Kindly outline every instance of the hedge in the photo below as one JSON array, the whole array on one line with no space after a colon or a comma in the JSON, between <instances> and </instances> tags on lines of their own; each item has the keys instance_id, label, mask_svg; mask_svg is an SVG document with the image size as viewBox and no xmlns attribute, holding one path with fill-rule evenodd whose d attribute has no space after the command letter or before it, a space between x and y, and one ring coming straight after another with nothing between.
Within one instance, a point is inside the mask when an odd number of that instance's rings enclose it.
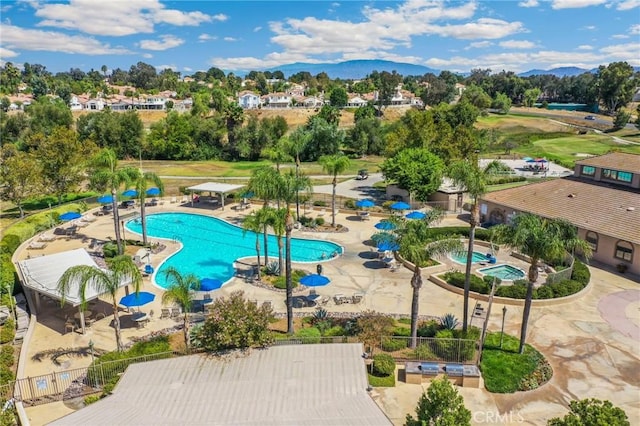
<instances>
[{"instance_id":1,"label":"hedge","mask_svg":"<svg viewBox=\"0 0 640 426\"><path fill-rule=\"evenodd\" d=\"M5 323L0 330L0 344L3 344L13 342L15 335L15 321L12 319L8 319Z\"/></svg>"},{"instance_id":2,"label":"hedge","mask_svg":"<svg viewBox=\"0 0 640 426\"><path fill-rule=\"evenodd\" d=\"M395 373L396 364L394 359L391 355L383 353L373 355L373 362L372 373L374 376L383 377L391 375Z\"/></svg>"},{"instance_id":3,"label":"hedge","mask_svg":"<svg viewBox=\"0 0 640 426\"><path fill-rule=\"evenodd\" d=\"M298 331L295 336L303 339L303 343L308 344L315 344L321 342L321 333L319 329L314 327L307 328L303 328Z\"/></svg>"},{"instance_id":4,"label":"hedge","mask_svg":"<svg viewBox=\"0 0 640 426\"><path fill-rule=\"evenodd\" d=\"M425 232L428 239L432 239L436 237L445 236L458 236L468 238L470 230L470 227L464 226L456 226L454 227L439 227L431 228ZM476 228L475 233L475 239L485 241L491 241L492 234L491 231L483 228Z\"/></svg>"},{"instance_id":5,"label":"hedge","mask_svg":"<svg viewBox=\"0 0 640 426\"><path fill-rule=\"evenodd\" d=\"M488 276L481 278L479 276L472 274L470 278L470 291L482 294L489 294L493 283L494 277ZM463 272L454 271L445 273L443 277L446 282L459 288L464 288L465 276ZM495 278L498 286L502 282L499 278Z\"/></svg>"}]
</instances>

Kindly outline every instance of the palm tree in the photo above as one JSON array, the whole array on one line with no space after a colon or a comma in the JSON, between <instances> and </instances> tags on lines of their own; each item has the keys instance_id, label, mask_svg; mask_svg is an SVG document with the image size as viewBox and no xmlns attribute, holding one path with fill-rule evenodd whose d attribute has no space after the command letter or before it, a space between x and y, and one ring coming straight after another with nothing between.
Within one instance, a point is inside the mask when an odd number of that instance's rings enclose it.
<instances>
[{"instance_id":1,"label":"palm tree","mask_svg":"<svg viewBox=\"0 0 640 426\"><path fill-rule=\"evenodd\" d=\"M92 186L99 188L108 188L111 192L115 234L118 251L118 254L124 254L121 235L120 231L117 201L117 192L123 185L127 186L138 176L138 171L134 168L129 167L119 168L116 154L112 149L106 148L98 153L93 159L93 163L96 168L91 177Z\"/></svg>"},{"instance_id":2,"label":"palm tree","mask_svg":"<svg viewBox=\"0 0 640 426\"><path fill-rule=\"evenodd\" d=\"M164 194L164 187L162 181L158 175L152 172L143 172L140 168L135 180L135 185L139 200L141 211L141 223L143 239L143 244L146 246L148 242L146 226L146 220L145 207L146 193L149 188L147 183L151 183L160 190L160 195Z\"/></svg>"},{"instance_id":3,"label":"palm tree","mask_svg":"<svg viewBox=\"0 0 640 426\"><path fill-rule=\"evenodd\" d=\"M419 294L423 284L421 266L430 259L445 255L453 251L459 251L463 248L460 240L456 238L443 237L434 239L429 236L429 229L431 225L441 220L443 216L442 210L432 210L424 219L408 221L403 227L398 229L400 250L400 255L405 259L414 264L413 274L411 280L411 284L413 291L412 295L411 316L411 347L415 349L417 342L417 332L419 309Z\"/></svg>"},{"instance_id":4,"label":"palm tree","mask_svg":"<svg viewBox=\"0 0 640 426\"><path fill-rule=\"evenodd\" d=\"M336 198L337 175L347 170L350 165L350 159L344 155L340 154L341 155L332 155L324 156L319 159L319 162L322 166L324 171L332 175L333 176L332 185L333 186L332 193L332 227L336 226L335 216L336 212L335 204Z\"/></svg>"},{"instance_id":5,"label":"palm tree","mask_svg":"<svg viewBox=\"0 0 640 426\"><path fill-rule=\"evenodd\" d=\"M175 267L170 267L164 272L167 279L168 287L162 296L162 301L163 305L175 303L182 309L183 315L183 328L185 347L187 353L190 349L189 340L189 319L188 315L191 310L196 291L200 289L201 283L199 279L193 274L182 275Z\"/></svg>"},{"instance_id":6,"label":"palm tree","mask_svg":"<svg viewBox=\"0 0 640 426\"><path fill-rule=\"evenodd\" d=\"M452 164L449 169L449 176L455 184L468 193L472 201L469 223L470 225L466 266L465 271L464 296L463 307L463 331L467 331L468 321L469 297L472 261L476 227L479 223L478 212L478 199L487 192L488 178L500 170L500 161L492 161L483 170L478 166L477 161L462 160Z\"/></svg>"},{"instance_id":7,"label":"palm tree","mask_svg":"<svg viewBox=\"0 0 640 426\"><path fill-rule=\"evenodd\" d=\"M282 275L283 265L283 247L282 238L286 232L286 223L287 209L281 208L282 209L273 210L270 223L275 235L277 239L278 247L279 269L279 275Z\"/></svg>"},{"instance_id":8,"label":"palm tree","mask_svg":"<svg viewBox=\"0 0 640 426\"><path fill-rule=\"evenodd\" d=\"M61 303L64 304L68 294L74 284L78 283L78 295L81 301L80 309L84 311L87 303L85 296L86 288L90 286L101 295L105 293L111 296L113 311L117 350L122 351L122 344L118 311L118 304L117 293L122 284L128 282L132 285L135 293L139 293L142 282L142 277L140 272L129 256L120 255L115 257L108 263L109 269L105 270L93 266L85 265L73 266L65 271L58 282L58 290L62 296Z\"/></svg>"},{"instance_id":9,"label":"palm tree","mask_svg":"<svg viewBox=\"0 0 640 426\"><path fill-rule=\"evenodd\" d=\"M311 138L311 134L305 130L304 126L300 126L289 135L286 146L290 155L294 157L296 169L296 177L300 177L300 154L305 148ZM296 220L300 221L299 202L299 198L296 194Z\"/></svg>"},{"instance_id":10,"label":"palm tree","mask_svg":"<svg viewBox=\"0 0 640 426\"><path fill-rule=\"evenodd\" d=\"M261 260L260 249L260 244L259 240L260 234L263 229L263 225L259 217L258 212L252 212L245 218L242 224L243 228L243 236L246 235L247 230L255 233L256 239L255 246L256 250L258 267L257 276L258 281L260 281Z\"/></svg>"},{"instance_id":11,"label":"palm tree","mask_svg":"<svg viewBox=\"0 0 640 426\"><path fill-rule=\"evenodd\" d=\"M277 199L279 190L278 184L280 175L273 167L265 166L254 170L247 186L249 190L253 192L259 198L263 200L263 210L269 207L269 201ZM266 211L258 213L263 226L264 239L265 261L266 265L268 262L268 233L267 235L269 216L271 214Z\"/></svg>"},{"instance_id":12,"label":"palm tree","mask_svg":"<svg viewBox=\"0 0 640 426\"><path fill-rule=\"evenodd\" d=\"M534 284L538 278L538 264L540 260L550 261L562 258L569 251L580 251L588 259L593 252L587 242L578 238L575 226L564 220L542 218L529 213L520 213L513 217L510 223L498 225L492 228L493 236L496 242L503 244L530 258L530 266L528 272L528 283L522 320L519 352L523 353L526 341L526 336L532 300Z\"/></svg>"},{"instance_id":13,"label":"palm tree","mask_svg":"<svg viewBox=\"0 0 640 426\"><path fill-rule=\"evenodd\" d=\"M277 172L280 172L280 165L288 161L292 160L292 156L287 152L287 148L285 139L281 139L272 146L266 148L262 150L262 156L265 157L274 163L275 163Z\"/></svg>"}]
</instances>

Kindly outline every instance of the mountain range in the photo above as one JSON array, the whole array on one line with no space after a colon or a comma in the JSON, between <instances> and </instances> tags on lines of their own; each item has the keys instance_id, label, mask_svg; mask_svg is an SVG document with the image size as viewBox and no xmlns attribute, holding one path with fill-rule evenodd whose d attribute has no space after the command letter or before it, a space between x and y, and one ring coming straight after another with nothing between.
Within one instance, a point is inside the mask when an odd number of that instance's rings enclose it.
<instances>
[{"instance_id":1,"label":"mountain range","mask_svg":"<svg viewBox=\"0 0 640 426\"><path fill-rule=\"evenodd\" d=\"M428 73L439 75L441 71L439 70L420 65L383 60L352 60L336 63L294 63L268 69L262 71L282 71L287 78L300 72L308 72L314 76L324 71L331 79L352 79L354 80L364 78L372 72L376 71L380 72L385 71L390 72L394 71L403 76L421 76ZM535 75L543 75L550 74L558 77L573 76L588 72L597 72L597 68L590 69L586 69L575 67L560 67L547 70L535 69L516 74L521 77L527 77ZM634 67L636 72L640 71L640 67ZM466 77L470 73L460 73ZM243 71L239 71L238 74L241 75Z\"/></svg>"}]
</instances>

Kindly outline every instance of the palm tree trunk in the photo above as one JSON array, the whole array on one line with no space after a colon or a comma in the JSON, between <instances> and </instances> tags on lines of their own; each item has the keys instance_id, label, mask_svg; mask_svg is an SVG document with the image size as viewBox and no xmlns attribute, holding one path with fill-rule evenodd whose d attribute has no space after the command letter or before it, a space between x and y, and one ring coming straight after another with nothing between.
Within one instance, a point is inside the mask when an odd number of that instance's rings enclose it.
<instances>
[{"instance_id":1,"label":"palm tree trunk","mask_svg":"<svg viewBox=\"0 0 640 426\"><path fill-rule=\"evenodd\" d=\"M336 228L335 211L336 211L335 206L336 196L337 178L335 174L334 177L332 184L333 185L332 192L332 227Z\"/></svg>"},{"instance_id":2,"label":"palm tree trunk","mask_svg":"<svg viewBox=\"0 0 640 426\"><path fill-rule=\"evenodd\" d=\"M264 250L265 266L269 263L268 248L268 238L267 225L264 225L263 236L264 241L264 245L265 249Z\"/></svg>"},{"instance_id":3,"label":"palm tree trunk","mask_svg":"<svg viewBox=\"0 0 640 426\"><path fill-rule=\"evenodd\" d=\"M297 188L296 191L296 221L300 222L300 213L299 204L300 206L299 199L299 192ZM296 170L295 168L296 176L296 181L298 180L299 176L299 169L300 163L299 156L300 155L296 154Z\"/></svg>"},{"instance_id":4,"label":"palm tree trunk","mask_svg":"<svg viewBox=\"0 0 640 426\"><path fill-rule=\"evenodd\" d=\"M292 219L287 208L286 224L285 226L286 232L285 236L286 252L285 268L286 284L286 297L287 319L287 333L292 336L294 332L293 320L292 295L293 291L292 280L291 255L291 234L293 226Z\"/></svg>"},{"instance_id":5,"label":"palm tree trunk","mask_svg":"<svg viewBox=\"0 0 640 426\"><path fill-rule=\"evenodd\" d=\"M145 199L143 196L141 199L141 221L143 240L143 244L146 246L148 242L147 239L146 219L145 206Z\"/></svg>"},{"instance_id":6,"label":"palm tree trunk","mask_svg":"<svg viewBox=\"0 0 640 426\"><path fill-rule=\"evenodd\" d=\"M524 350L526 341L526 337L528 325L528 321L530 313L531 308L534 284L537 279L538 275L537 267L539 259L535 257L531 257L531 264L528 273L528 282L523 313L520 342L519 349L519 353L522 354Z\"/></svg>"},{"instance_id":7,"label":"palm tree trunk","mask_svg":"<svg viewBox=\"0 0 640 426\"><path fill-rule=\"evenodd\" d=\"M122 342L120 324L118 313L118 306L117 306L115 297L114 296L113 302L114 330L115 330L117 350L119 352L123 350Z\"/></svg>"},{"instance_id":8,"label":"palm tree trunk","mask_svg":"<svg viewBox=\"0 0 640 426\"><path fill-rule=\"evenodd\" d=\"M279 264L279 276L283 275L282 274L283 256L283 248L282 237L279 236L277 241L278 243Z\"/></svg>"},{"instance_id":9,"label":"palm tree trunk","mask_svg":"<svg viewBox=\"0 0 640 426\"><path fill-rule=\"evenodd\" d=\"M111 195L112 193L112 205L114 221L115 233L116 240L118 252L119 255L122 255L124 252L123 248L119 222L119 215L117 206L116 193L116 189L112 187Z\"/></svg>"},{"instance_id":10,"label":"palm tree trunk","mask_svg":"<svg viewBox=\"0 0 640 426\"><path fill-rule=\"evenodd\" d=\"M475 234L476 225L474 220L470 220L471 227L469 233L468 244L468 248L465 271L464 293L463 306L463 332L467 331L468 322L469 300L470 282L471 276L471 272Z\"/></svg>"},{"instance_id":11,"label":"palm tree trunk","mask_svg":"<svg viewBox=\"0 0 640 426\"><path fill-rule=\"evenodd\" d=\"M187 309L184 309L184 324L183 328L185 345L185 350L188 354L190 352L189 339L189 321Z\"/></svg>"},{"instance_id":12,"label":"palm tree trunk","mask_svg":"<svg viewBox=\"0 0 640 426\"><path fill-rule=\"evenodd\" d=\"M260 249L259 238L259 234L256 234L256 245L257 261L258 265L257 276L258 281L260 281L261 260Z\"/></svg>"},{"instance_id":13,"label":"palm tree trunk","mask_svg":"<svg viewBox=\"0 0 640 426\"><path fill-rule=\"evenodd\" d=\"M412 297L411 316L411 342L410 344L411 348L415 348L417 345L417 330L419 310L419 294L422 283L421 271L418 265L415 265L414 273L411 280L411 284L413 289Z\"/></svg>"}]
</instances>

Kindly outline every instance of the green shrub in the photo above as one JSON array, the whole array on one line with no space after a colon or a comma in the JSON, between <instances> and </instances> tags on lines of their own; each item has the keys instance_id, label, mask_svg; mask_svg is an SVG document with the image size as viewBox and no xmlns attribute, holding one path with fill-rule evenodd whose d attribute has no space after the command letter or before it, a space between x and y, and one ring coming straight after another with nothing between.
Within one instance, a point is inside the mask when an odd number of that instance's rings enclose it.
<instances>
[{"instance_id":1,"label":"green shrub","mask_svg":"<svg viewBox=\"0 0 640 426\"><path fill-rule=\"evenodd\" d=\"M346 336L347 334L346 330L341 326L339 325L335 325L325 330L324 335L325 336L329 337L340 336Z\"/></svg>"},{"instance_id":2,"label":"green shrub","mask_svg":"<svg viewBox=\"0 0 640 426\"><path fill-rule=\"evenodd\" d=\"M514 284L509 286L502 286L497 289L495 295L501 297L511 298L518 299L523 299L526 297L527 285L527 281L522 280L514 281Z\"/></svg>"},{"instance_id":3,"label":"green shrub","mask_svg":"<svg viewBox=\"0 0 640 426\"><path fill-rule=\"evenodd\" d=\"M6 234L0 242L0 252L2 253L13 254L20 245L21 243L20 238L16 235L10 234Z\"/></svg>"},{"instance_id":4,"label":"green shrub","mask_svg":"<svg viewBox=\"0 0 640 426\"><path fill-rule=\"evenodd\" d=\"M8 254L2 254L0 257L0 292L4 292L11 288L18 282L15 267L11 260L11 256Z\"/></svg>"},{"instance_id":5,"label":"green shrub","mask_svg":"<svg viewBox=\"0 0 640 426\"><path fill-rule=\"evenodd\" d=\"M438 358L433 352L431 346L427 343L423 343L418 345L417 345L413 352L413 355L416 360L433 360Z\"/></svg>"},{"instance_id":6,"label":"green shrub","mask_svg":"<svg viewBox=\"0 0 640 426\"><path fill-rule=\"evenodd\" d=\"M344 207L348 209L355 209L356 207L355 201L351 199L349 199L344 202Z\"/></svg>"},{"instance_id":7,"label":"green shrub","mask_svg":"<svg viewBox=\"0 0 640 426\"><path fill-rule=\"evenodd\" d=\"M321 339L321 333L319 329L315 327L310 327L308 328L303 328L298 331L295 336L303 339L303 343L307 344L311 344L320 343Z\"/></svg>"},{"instance_id":8,"label":"green shrub","mask_svg":"<svg viewBox=\"0 0 640 426\"><path fill-rule=\"evenodd\" d=\"M313 218L306 216L302 216L299 218L299 222L304 226L309 226L314 220Z\"/></svg>"},{"instance_id":9,"label":"green shrub","mask_svg":"<svg viewBox=\"0 0 640 426\"><path fill-rule=\"evenodd\" d=\"M588 285L590 281L590 272L587 266L583 263L578 260L575 260L571 277L571 279L580 283L584 286Z\"/></svg>"},{"instance_id":10,"label":"green shrub","mask_svg":"<svg viewBox=\"0 0 640 426\"><path fill-rule=\"evenodd\" d=\"M4 366L0 366L0 384L5 384L15 380L15 376L12 370Z\"/></svg>"},{"instance_id":11,"label":"green shrub","mask_svg":"<svg viewBox=\"0 0 640 426\"><path fill-rule=\"evenodd\" d=\"M325 201L319 200L317 200L313 202L313 204L314 206L325 207L327 206L327 203Z\"/></svg>"},{"instance_id":12,"label":"green shrub","mask_svg":"<svg viewBox=\"0 0 640 426\"><path fill-rule=\"evenodd\" d=\"M4 345L0 350L0 365L10 368L15 362L14 349L12 345Z\"/></svg>"},{"instance_id":13,"label":"green shrub","mask_svg":"<svg viewBox=\"0 0 640 426\"><path fill-rule=\"evenodd\" d=\"M381 345L382 350L386 352L393 352L401 350L406 349L408 344L408 339L401 338L397 339L389 338L383 338Z\"/></svg>"},{"instance_id":14,"label":"green shrub","mask_svg":"<svg viewBox=\"0 0 640 426\"><path fill-rule=\"evenodd\" d=\"M373 356L373 361L372 374L379 377L387 376L395 373L396 364L394 359L390 354L380 353Z\"/></svg>"},{"instance_id":15,"label":"green shrub","mask_svg":"<svg viewBox=\"0 0 640 426\"><path fill-rule=\"evenodd\" d=\"M85 406L89 405L96 402L101 399L101 396L99 395L90 395L85 397L84 398L84 402Z\"/></svg>"},{"instance_id":16,"label":"green shrub","mask_svg":"<svg viewBox=\"0 0 640 426\"><path fill-rule=\"evenodd\" d=\"M411 329L406 327L395 327L393 332L393 336L400 336L407 337L411 336Z\"/></svg>"},{"instance_id":17,"label":"green shrub","mask_svg":"<svg viewBox=\"0 0 640 426\"><path fill-rule=\"evenodd\" d=\"M321 226L325 224L325 219L321 217L316 217L314 221L317 226Z\"/></svg>"},{"instance_id":18,"label":"green shrub","mask_svg":"<svg viewBox=\"0 0 640 426\"><path fill-rule=\"evenodd\" d=\"M369 382L370 386L375 387L395 387L395 374L390 375L385 377L379 377L369 374L368 373Z\"/></svg>"},{"instance_id":19,"label":"green shrub","mask_svg":"<svg viewBox=\"0 0 640 426\"><path fill-rule=\"evenodd\" d=\"M544 286L538 288L534 290L534 293L533 298L536 299L550 299L555 297L554 291L552 287L549 285L542 285Z\"/></svg>"},{"instance_id":20,"label":"green shrub","mask_svg":"<svg viewBox=\"0 0 640 426\"><path fill-rule=\"evenodd\" d=\"M489 294L491 287L491 282L493 281L493 277L490 277L490 280L485 280L475 275L471 275L470 280L470 291L482 294ZM441 277L449 284L455 286L459 288L464 288L465 274L461 272L455 271L446 273Z\"/></svg>"},{"instance_id":21,"label":"green shrub","mask_svg":"<svg viewBox=\"0 0 640 426\"><path fill-rule=\"evenodd\" d=\"M292 288L296 288L299 284L300 279L307 274L303 271L299 270L292 270ZM275 278L272 282L275 288L282 289L286 289L286 278L284 274Z\"/></svg>"},{"instance_id":22,"label":"green shrub","mask_svg":"<svg viewBox=\"0 0 640 426\"><path fill-rule=\"evenodd\" d=\"M113 242L109 242L103 245L103 253L105 258L112 258L116 256L118 252L117 243Z\"/></svg>"},{"instance_id":23,"label":"green shrub","mask_svg":"<svg viewBox=\"0 0 640 426\"><path fill-rule=\"evenodd\" d=\"M401 324L410 325L411 323L411 319L409 318L400 318L396 320L397 322L397 323Z\"/></svg>"},{"instance_id":24,"label":"green shrub","mask_svg":"<svg viewBox=\"0 0 640 426\"><path fill-rule=\"evenodd\" d=\"M15 323L13 319L8 319L2 326L0 330L0 344L4 344L6 343L13 342L15 335Z\"/></svg>"},{"instance_id":25,"label":"green shrub","mask_svg":"<svg viewBox=\"0 0 640 426\"><path fill-rule=\"evenodd\" d=\"M431 228L427 231L426 236L430 239L434 239L434 238L447 235L448 236L458 236L468 238L470 229L469 227L461 226L455 226L453 227L437 227ZM476 228L475 235L475 239L485 241L491 241L491 231L487 229L480 228Z\"/></svg>"},{"instance_id":26,"label":"green shrub","mask_svg":"<svg viewBox=\"0 0 640 426\"><path fill-rule=\"evenodd\" d=\"M420 337L435 337L436 333L439 329L440 325L437 321L433 320L429 320L421 323L418 326L417 335Z\"/></svg>"}]
</instances>

